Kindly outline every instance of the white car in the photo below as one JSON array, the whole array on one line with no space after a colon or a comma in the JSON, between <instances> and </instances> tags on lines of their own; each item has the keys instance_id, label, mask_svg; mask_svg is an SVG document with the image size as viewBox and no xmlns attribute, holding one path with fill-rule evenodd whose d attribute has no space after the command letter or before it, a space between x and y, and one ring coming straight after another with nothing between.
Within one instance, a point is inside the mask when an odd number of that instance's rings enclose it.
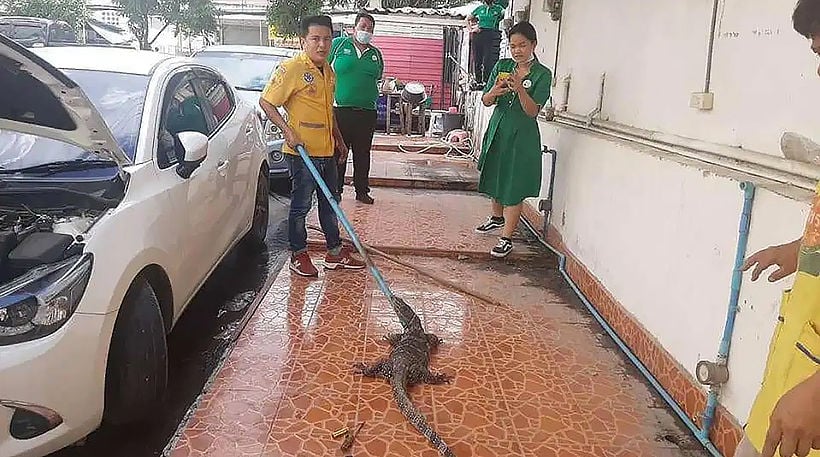
<instances>
[{"instance_id":1,"label":"white car","mask_svg":"<svg viewBox=\"0 0 820 457\"><path fill-rule=\"evenodd\" d=\"M242 100L218 72L191 60L150 52L109 48L59 47L28 50L0 35L0 208L0 457L42 456L81 440L104 423L121 424L144 419L161 398L167 381L166 335L219 262L240 242L258 250L264 242L268 224L268 169L263 130L254 106Z\"/></svg>"}]
</instances>

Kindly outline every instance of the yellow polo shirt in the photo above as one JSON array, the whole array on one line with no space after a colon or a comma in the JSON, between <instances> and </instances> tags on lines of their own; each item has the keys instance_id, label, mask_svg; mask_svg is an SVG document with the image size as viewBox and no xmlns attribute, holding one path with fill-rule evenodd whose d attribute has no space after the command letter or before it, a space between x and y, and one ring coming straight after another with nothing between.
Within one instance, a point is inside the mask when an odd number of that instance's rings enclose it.
<instances>
[{"instance_id":1,"label":"yellow polo shirt","mask_svg":"<svg viewBox=\"0 0 820 457\"><path fill-rule=\"evenodd\" d=\"M799 255L798 268L792 289L784 293L777 324L772 339L766 368L760 390L753 405L745 431L750 441L757 450L761 452L768 430L770 417L777 403L784 394L816 373L820 370L820 187L819 185L806 226ZM809 453L809 457L820 457L820 450L814 450Z\"/></svg>"},{"instance_id":2,"label":"yellow polo shirt","mask_svg":"<svg viewBox=\"0 0 820 457\"><path fill-rule=\"evenodd\" d=\"M331 157L334 153L333 127L334 123L332 104L334 95L336 78L330 65L324 63L322 71L313 63L306 53L302 52L296 56L282 62L273 74L262 94L262 98L276 107L284 107L290 127L299 135L309 155L313 157ZM289 154L298 155L296 151L285 145L282 151Z\"/></svg>"}]
</instances>

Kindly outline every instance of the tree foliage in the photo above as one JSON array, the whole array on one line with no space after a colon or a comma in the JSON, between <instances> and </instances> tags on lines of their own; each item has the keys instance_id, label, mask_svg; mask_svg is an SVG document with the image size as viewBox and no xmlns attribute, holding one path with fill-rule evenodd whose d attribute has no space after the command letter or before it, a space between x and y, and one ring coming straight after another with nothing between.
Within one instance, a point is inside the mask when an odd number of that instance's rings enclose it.
<instances>
[{"instance_id":1,"label":"tree foliage","mask_svg":"<svg viewBox=\"0 0 820 457\"><path fill-rule=\"evenodd\" d=\"M78 32L82 29L82 25L87 16L87 10L84 0L0 0L0 10L6 11L9 15L33 17L64 21L69 24Z\"/></svg>"},{"instance_id":2,"label":"tree foliage","mask_svg":"<svg viewBox=\"0 0 820 457\"><path fill-rule=\"evenodd\" d=\"M210 0L112 0L122 8L123 15L128 18L129 26L143 49L150 49L150 46L165 29L170 26L175 26L175 34L183 34L189 36L206 35L217 32L217 19L219 12ZM160 17L164 23L163 28L153 37L149 36L150 17Z\"/></svg>"},{"instance_id":3,"label":"tree foliage","mask_svg":"<svg viewBox=\"0 0 820 457\"><path fill-rule=\"evenodd\" d=\"M287 0L271 0L268 7L268 18L269 22L279 36L289 38L299 35L301 19L307 16L319 14L325 4L325 0L303 0L299 1ZM339 3L337 0L332 3Z\"/></svg>"}]
</instances>

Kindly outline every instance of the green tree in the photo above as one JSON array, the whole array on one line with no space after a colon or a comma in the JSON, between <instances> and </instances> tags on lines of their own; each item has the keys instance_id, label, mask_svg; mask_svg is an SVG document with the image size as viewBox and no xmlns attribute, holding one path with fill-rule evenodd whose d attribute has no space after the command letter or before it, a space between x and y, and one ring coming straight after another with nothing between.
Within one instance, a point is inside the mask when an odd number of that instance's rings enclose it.
<instances>
[{"instance_id":1,"label":"green tree","mask_svg":"<svg viewBox=\"0 0 820 457\"><path fill-rule=\"evenodd\" d=\"M82 29L83 23L87 16L87 10L84 0L0 0L0 10L6 11L9 15L35 17L56 20L61 20L66 22L72 26L77 33Z\"/></svg>"},{"instance_id":2,"label":"green tree","mask_svg":"<svg viewBox=\"0 0 820 457\"><path fill-rule=\"evenodd\" d=\"M152 44L167 27L174 26L176 35L181 33L187 36L207 36L217 31L217 18L219 14L211 0L114 0L114 2L122 8L122 12L128 19L130 29L139 42L142 49L150 49ZM149 25L151 17L160 17L164 23L163 28L153 37L149 37Z\"/></svg>"},{"instance_id":3,"label":"green tree","mask_svg":"<svg viewBox=\"0 0 820 457\"><path fill-rule=\"evenodd\" d=\"M300 21L304 17L320 13L325 3L323 0L303 0L296 2L292 0L271 0L268 7L268 20L278 36L289 38L299 35Z\"/></svg>"}]
</instances>

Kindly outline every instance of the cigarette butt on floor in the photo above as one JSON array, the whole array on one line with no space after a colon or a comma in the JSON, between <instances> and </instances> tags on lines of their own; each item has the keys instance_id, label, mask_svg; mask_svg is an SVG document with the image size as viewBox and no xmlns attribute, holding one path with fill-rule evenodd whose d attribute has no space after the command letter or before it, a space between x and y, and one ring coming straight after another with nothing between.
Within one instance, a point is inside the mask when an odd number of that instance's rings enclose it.
<instances>
[{"instance_id":1,"label":"cigarette butt on floor","mask_svg":"<svg viewBox=\"0 0 820 457\"><path fill-rule=\"evenodd\" d=\"M333 439L337 439L342 436L349 434L349 430L346 426L332 433L331 435Z\"/></svg>"}]
</instances>

